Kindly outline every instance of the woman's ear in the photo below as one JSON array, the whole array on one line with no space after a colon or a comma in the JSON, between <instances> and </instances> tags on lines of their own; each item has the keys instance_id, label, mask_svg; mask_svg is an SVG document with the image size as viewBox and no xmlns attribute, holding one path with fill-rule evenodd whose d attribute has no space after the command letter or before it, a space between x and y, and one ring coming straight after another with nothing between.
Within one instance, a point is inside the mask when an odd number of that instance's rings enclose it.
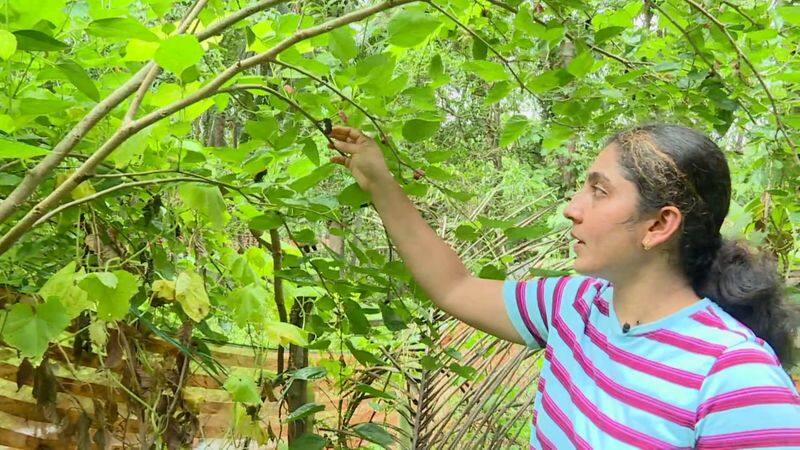
<instances>
[{"instance_id":1,"label":"woman's ear","mask_svg":"<svg viewBox=\"0 0 800 450\"><path fill-rule=\"evenodd\" d=\"M643 238L642 243L643 247L653 248L669 241L679 234L682 222L682 213L678 208L672 205L668 205L661 208L653 218L647 232Z\"/></svg>"}]
</instances>

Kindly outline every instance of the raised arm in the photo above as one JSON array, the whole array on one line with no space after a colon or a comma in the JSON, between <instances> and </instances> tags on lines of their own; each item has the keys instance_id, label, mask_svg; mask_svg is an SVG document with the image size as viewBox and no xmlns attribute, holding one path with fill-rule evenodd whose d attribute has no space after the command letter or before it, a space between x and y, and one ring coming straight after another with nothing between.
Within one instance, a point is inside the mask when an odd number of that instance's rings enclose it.
<instances>
[{"instance_id":1,"label":"raised arm","mask_svg":"<svg viewBox=\"0 0 800 450\"><path fill-rule=\"evenodd\" d=\"M361 188L370 193L374 204L395 246L417 282L437 306L451 315L478 329L513 342L524 343L505 312L502 281L477 278L470 273L453 250L427 224L394 179L387 167L381 150L373 140L356 129L347 127L334 127L332 134L336 147L350 157L334 156L330 161L344 165L350 170Z\"/></svg>"}]
</instances>

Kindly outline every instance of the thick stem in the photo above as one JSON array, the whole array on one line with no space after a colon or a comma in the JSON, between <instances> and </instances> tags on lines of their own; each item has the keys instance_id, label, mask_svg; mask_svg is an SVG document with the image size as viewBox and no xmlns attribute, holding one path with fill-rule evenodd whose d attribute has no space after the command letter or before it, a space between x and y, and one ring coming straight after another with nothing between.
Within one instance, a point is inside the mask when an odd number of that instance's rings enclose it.
<instances>
[{"instance_id":1,"label":"thick stem","mask_svg":"<svg viewBox=\"0 0 800 450\"><path fill-rule=\"evenodd\" d=\"M282 253L279 234L277 229L270 229L271 250L273 261L273 268L274 276L273 280L274 290L274 298L280 321L286 323L288 322L282 283L282 278L279 274L282 267ZM280 377L284 370L284 347L279 345L277 357L277 373Z\"/></svg>"}]
</instances>

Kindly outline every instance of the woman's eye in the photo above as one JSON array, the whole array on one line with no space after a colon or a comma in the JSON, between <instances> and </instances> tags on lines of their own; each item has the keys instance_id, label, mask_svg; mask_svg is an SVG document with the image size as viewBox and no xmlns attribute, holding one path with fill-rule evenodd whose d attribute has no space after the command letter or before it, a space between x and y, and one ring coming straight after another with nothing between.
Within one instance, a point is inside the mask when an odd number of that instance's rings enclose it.
<instances>
[{"instance_id":1,"label":"woman's eye","mask_svg":"<svg viewBox=\"0 0 800 450\"><path fill-rule=\"evenodd\" d=\"M603 195L607 194L603 190L599 188L595 185L593 185L592 188L594 194L599 194Z\"/></svg>"}]
</instances>

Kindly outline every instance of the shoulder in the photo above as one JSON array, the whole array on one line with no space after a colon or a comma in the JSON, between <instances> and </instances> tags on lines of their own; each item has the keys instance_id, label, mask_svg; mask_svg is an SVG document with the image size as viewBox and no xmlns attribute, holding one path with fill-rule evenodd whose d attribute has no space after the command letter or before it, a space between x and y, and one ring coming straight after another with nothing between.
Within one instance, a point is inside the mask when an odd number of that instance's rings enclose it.
<instances>
[{"instance_id":1,"label":"shoulder","mask_svg":"<svg viewBox=\"0 0 800 450\"><path fill-rule=\"evenodd\" d=\"M760 343L750 339L742 339L741 341L726 348L712 363L706 375L706 380L722 378L757 376L762 381L770 381L786 385L789 377L783 369L777 356L770 346L765 342ZM746 380L742 379L741 384L751 383L755 380Z\"/></svg>"},{"instance_id":2,"label":"shoulder","mask_svg":"<svg viewBox=\"0 0 800 450\"><path fill-rule=\"evenodd\" d=\"M504 283L504 289L507 296L534 298L540 298L549 300L555 297L570 299L587 294L595 295L604 290L609 284L608 280L577 274L568 274L560 276L549 276L535 277L523 280L506 279Z\"/></svg>"}]
</instances>

